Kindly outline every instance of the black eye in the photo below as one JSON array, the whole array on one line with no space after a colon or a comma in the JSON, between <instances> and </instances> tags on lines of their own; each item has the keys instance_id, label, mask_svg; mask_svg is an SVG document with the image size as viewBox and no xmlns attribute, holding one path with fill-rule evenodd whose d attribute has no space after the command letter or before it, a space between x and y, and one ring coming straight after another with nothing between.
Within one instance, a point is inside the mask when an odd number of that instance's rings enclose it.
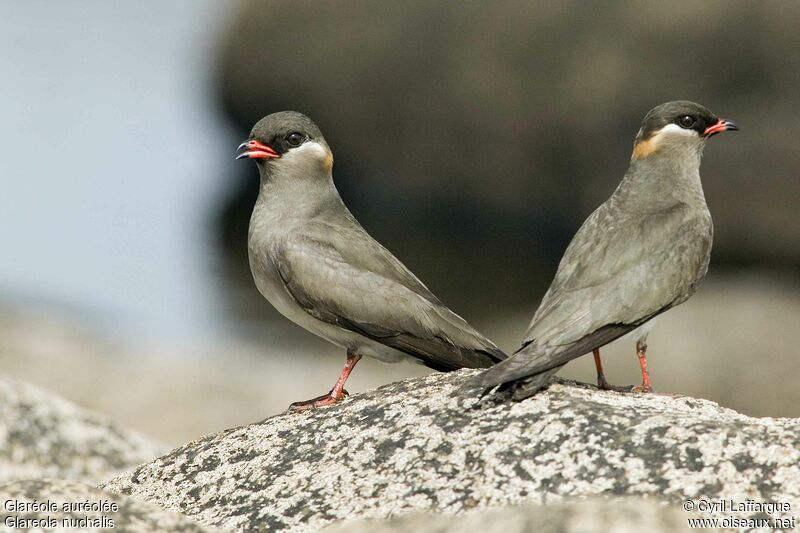
<instances>
[{"instance_id":1,"label":"black eye","mask_svg":"<svg viewBox=\"0 0 800 533\"><path fill-rule=\"evenodd\" d=\"M298 132L294 132L289 134L286 138L287 142L292 146L296 147L303 143L305 139L304 135Z\"/></svg>"},{"instance_id":2,"label":"black eye","mask_svg":"<svg viewBox=\"0 0 800 533\"><path fill-rule=\"evenodd\" d=\"M683 128L688 129L692 127L696 122L695 118L690 115L685 115L678 118L678 124Z\"/></svg>"}]
</instances>

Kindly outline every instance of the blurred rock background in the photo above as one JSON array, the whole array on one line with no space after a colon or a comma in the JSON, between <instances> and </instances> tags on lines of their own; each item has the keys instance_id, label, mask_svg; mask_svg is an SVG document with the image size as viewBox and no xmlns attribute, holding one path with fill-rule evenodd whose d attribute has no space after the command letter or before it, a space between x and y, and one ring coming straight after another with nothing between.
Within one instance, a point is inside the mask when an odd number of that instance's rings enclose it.
<instances>
[{"instance_id":1,"label":"blurred rock background","mask_svg":"<svg viewBox=\"0 0 800 533\"><path fill-rule=\"evenodd\" d=\"M800 55L800 5L789 2L435 2L187 1L109 5L99 0L63 4L2 2L0 65L9 82L0 89L0 373L43 386L171 444L273 414L291 402L326 391L342 366L342 353L281 318L255 290L246 264L246 225L258 185L254 165L232 161L233 150L261 116L284 108L302 111L318 121L335 153L335 178L344 199L365 227L409 266L442 299L509 351L514 349L568 241L583 219L614 190L626 167L633 137L645 112L662 101L683 98L699 101L740 125L742 131L710 141L702 169L707 199L716 223L711 275L694 299L663 317L651 337L651 365L657 390L706 397L750 415L798 416L800 289ZM363 361L349 383L351 392L428 371L421 367ZM631 346L618 343L608 349L608 377L617 383L635 383L638 372ZM590 359L567 366L563 375L593 381Z\"/></svg>"},{"instance_id":2,"label":"blurred rock background","mask_svg":"<svg viewBox=\"0 0 800 533\"><path fill-rule=\"evenodd\" d=\"M278 109L299 109L316 118L334 151L336 181L359 220L458 308L483 313L532 304L540 297L566 244L585 217L614 190L625 170L634 137L644 114L657 103L677 99L697 100L741 125L742 133L711 141L702 169L706 194L715 221L714 270L737 266L797 271L800 266L800 149L800 56L792 51L800 48L800 6L791 3L713 2L461 2L457 1L381 3L358 0L339 2L245 2L224 38L216 91L242 137L259 117ZM233 256L243 256L246 223L258 187L251 168L238 167L242 190L223 215L223 238Z\"/></svg>"}]
</instances>

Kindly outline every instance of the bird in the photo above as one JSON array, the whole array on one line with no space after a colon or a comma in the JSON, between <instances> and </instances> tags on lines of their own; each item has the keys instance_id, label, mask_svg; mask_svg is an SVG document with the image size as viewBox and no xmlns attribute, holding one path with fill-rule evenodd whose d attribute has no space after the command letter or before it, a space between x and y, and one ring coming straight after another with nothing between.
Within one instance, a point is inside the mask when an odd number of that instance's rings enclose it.
<instances>
[{"instance_id":1,"label":"bird","mask_svg":"<svg viewBox=\"0 0 800 533\"><path fill-rule=\"evenodd\" d=\"M465 395L484 394L492 390L510 390L512 399L524 399L536 393L570 360L592 352L595 360L598 388L619 391L652 392L652 384L647 367L647 337L656 316L688 300L708 270L713 234L713 226L700 179L699 167L706 142L713 135L738 128L733 122L719 118L704 106L688 101L672 101L660 105L647 112L636 138L628 169L614 193L586 219L569 244L559 264L554 278L532 319L519 349L502 362L468 379L462 389ZM600 357L600 348L623 335L634 339L642 376L642 385L634 387L616 387L607 382Z\"/></svg>"},{"instance_id":2,"label":"bird","mask_svg":"<svg viewBox=\"0 0 800 533\"><path fill-rule=\"evenodd\" d=\"M289 413L332 405L346 397L345 381L364 354L388 363L409 359L439 371L450 371L463 368L486 368L504 359L505 353L446 306L399 260L368 234L346 207L333 181L333 154L320 129L310 118L296 111L283 111L266 116L255 124L248 139L239 145L236 159L248 158L256 161L260 176L260 189L250 220L248 236L249 261L256 288L280 312L297 325L346 350L346 363L332 389L327 394L289 405Z\"/></svg>"}]
</instances>

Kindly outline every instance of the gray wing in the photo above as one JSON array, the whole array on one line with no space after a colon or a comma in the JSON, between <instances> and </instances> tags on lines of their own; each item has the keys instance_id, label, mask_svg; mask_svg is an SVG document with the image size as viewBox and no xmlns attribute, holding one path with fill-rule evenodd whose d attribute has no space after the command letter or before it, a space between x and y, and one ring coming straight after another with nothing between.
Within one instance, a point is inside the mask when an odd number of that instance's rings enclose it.
<instances>
[{"instance_id":1,"label":"gray wing","mask_svg":"<svg viewBox=\"0 0 800 533\"><path fill-rule=\"evenodd\" d=\"M317 319L356 333L420 359L426 365L438 370L452 370L460 368L485 368L507 357L500 349L445 306L397 259L359 227L331 226L318 222L306 226L303 231L286 238L277 255L276 266L286 289L305 311Z\"/></svg>"},{"instance_id":2,"label":"gray wing","mask_svg":"<svg viewBox=\"0 0 800 533\"><path fill-rule=\"evenodd\" d=\"M514 356L477 377L469 386L486 388L535 375L560 366L631 331L658 314L686 300L707 270L711 244L711 220L707 210L699 211L681 202L659 212L636 216L623 216L608 202L596 210L587 220L573 239L560 263L556 276L527 330L521 347Z\"/></svg>"}]
</instances>

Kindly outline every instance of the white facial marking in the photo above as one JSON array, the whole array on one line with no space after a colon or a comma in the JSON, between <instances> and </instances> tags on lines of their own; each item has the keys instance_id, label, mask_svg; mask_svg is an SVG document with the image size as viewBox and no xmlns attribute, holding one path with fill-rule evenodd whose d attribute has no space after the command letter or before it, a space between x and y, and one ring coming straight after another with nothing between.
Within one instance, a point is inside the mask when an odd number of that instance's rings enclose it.
<instances>
[{"instance_id":1,"label":"white facial marking","mask_svg":"<svg viewBox=\"0 0 800 533\"><path fill-rule=\"evenodd\" d=\"M315 141L307 141L297 147L290 149L281 157L286 160L291 160L295 158L306 158L311 157L319 159L323 159L327 157L328 151L323 145Z\"/></svg>"},{"instance_id":2,"label":"white facial marking","mask_svg":"<svg viewBox=\"0 0 800 533\"><path fill-rule=\"evenodd\" d=\"M692 137L697 138L699 137L698 132L693 129L687 129L683 128L676 124L670 123L659 130L654 136L673 136Z\"/></svg>"}]
</instances>

